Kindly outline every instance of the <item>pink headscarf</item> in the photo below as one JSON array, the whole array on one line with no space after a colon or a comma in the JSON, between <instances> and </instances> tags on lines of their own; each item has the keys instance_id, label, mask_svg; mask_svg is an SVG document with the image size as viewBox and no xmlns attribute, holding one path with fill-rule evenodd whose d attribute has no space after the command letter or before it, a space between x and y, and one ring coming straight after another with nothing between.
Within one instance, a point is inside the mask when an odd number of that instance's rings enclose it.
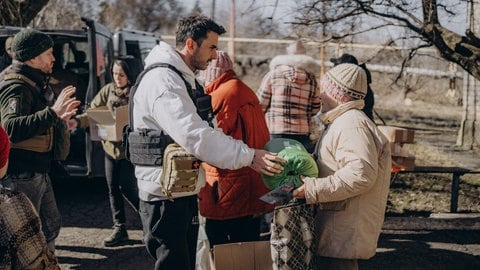
<instances>
[{"instance_id":1,"label":"pink headscarf","mask_svg":"<svg viewBox=\"0 0 480 270\"><path fill-rule=\"evenodd\" d=\"M213 81L220 76L220 75L229 70L233 70L233 63L231 59L227 53L223 51L217 51L217 59L212 60L206 69L204 70L199 71L198 77L202 80L204 81L205 85L207 85Z\"/></svg>"}]
</instances>

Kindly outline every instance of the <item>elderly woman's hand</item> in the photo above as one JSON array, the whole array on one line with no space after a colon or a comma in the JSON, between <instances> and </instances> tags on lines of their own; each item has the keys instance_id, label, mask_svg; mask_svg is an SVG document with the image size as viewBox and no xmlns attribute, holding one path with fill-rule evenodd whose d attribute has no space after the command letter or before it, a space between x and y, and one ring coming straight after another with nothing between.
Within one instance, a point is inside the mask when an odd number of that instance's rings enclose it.
<instances>
[{"instance_id":1,"label":"elderly woman's hand","mask_svg":"<svg viewBox=\"0 0 480 270\"><path fill-rule=\"evenodd\" d=\"M301 199L305 199L305 185L303 185L293 191L293 194L294 198Z\"/></svg>"},{"instance_id":2,"label":"elderly woman's hand","mask_svg":"<svg viewBox=\"0 0 480 270\"><path fill-rule=\"evenodd\" d=\"M303 184L303 185L294 190L293 193L294 198L301 199L305 199L305 185ZM300 176L300 180L303 182L304 182L304 176Z\"/></svg>"}]
</instances>

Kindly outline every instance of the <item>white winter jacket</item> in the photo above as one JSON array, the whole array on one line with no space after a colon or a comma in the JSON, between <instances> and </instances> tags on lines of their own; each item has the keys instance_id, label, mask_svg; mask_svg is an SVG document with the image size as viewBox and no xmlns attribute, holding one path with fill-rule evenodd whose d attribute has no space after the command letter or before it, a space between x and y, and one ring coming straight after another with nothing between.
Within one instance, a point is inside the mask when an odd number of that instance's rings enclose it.
<instances>
[{"instance_id":1,"label":"white winter jacket","mask_svg":"<svg viewBox=\"0 0 480 270\"><path fill-rule=\"evenodd\" d=\"M196 108L187 91L185 84L178 74L171 69L160 67L147 72L141 81L134 96L134 104L133 117L135 130L145 128L163 131L186 150L201 160L219 168L237 169L251 165L255 151L242 142L225 135L221 130L216 130L208 126L207 122L203 121L196 112ZM135 173L138 180L139 198L145 201L153 201L167 199L161 191L160 178L162 167L136 166ZM146 67L155 63L168 63L176 67L190 84L195 88L195 73L188 67L179 54L173 47L163 41L160 44L154 47L145 60ZM204 183L205 179L203 170L200 174L200 180ZM186 196L196 194L203 183L198 189L191 193L183 194Z\"/></svg>"},{"instance_id":2,"label":"white winter jacket","mask_svg":"<svg viewBox=\"0 0 480 270\"><path fill-rule=\"evenodd\" d=\"M320 119L325 123L327 127L319 141L315 152L318 156L317 161L319 168L319 178L305 178L306 201L310 204L318 203L316 222L318 233L318 256L351 259L368 259L375 255L378 239L384 219L386 204L390 181L391 163L391 157L390 148L387 140L372 121L360 110L363 105L363 99L343 104L324 114L320 115Z\"/></svg>"}]
</instances>

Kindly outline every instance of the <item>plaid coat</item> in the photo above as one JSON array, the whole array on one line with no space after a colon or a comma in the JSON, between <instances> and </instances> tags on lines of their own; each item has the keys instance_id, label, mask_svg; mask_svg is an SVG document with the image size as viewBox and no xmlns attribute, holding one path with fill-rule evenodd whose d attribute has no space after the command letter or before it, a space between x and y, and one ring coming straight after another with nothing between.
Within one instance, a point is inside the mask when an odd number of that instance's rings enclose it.
<instances>
[{"instance_id":1,"label":"plaid coat","mask_svg":"<svg viewBox=\"0 0 480 270\"><path fill-rule=\"evenodd\" d=\"M310 118L320 110L320 93L315 74L319 69L318 65L312 57L305 55L280 55L273 58L270 64L270 70L264 77L257 93L262 109L265 114L266 121L271 134L284 134L307 135L311 134L310 127Z\"/></svg>"},{"instance_id":2,"label":"plaid coat","mask_svg":"<svg viewBox=\"0 0 480 270\"><path fill-rule=\"evenodd\" d=\"M0 269L44 269L55 270L60 269L56 258L52 251L48 248L45 238L41 230L41 224L40 219L35 209L29 199L22 193L7 190L2 188L0 191Z\"/></svg>"}]
</instances>

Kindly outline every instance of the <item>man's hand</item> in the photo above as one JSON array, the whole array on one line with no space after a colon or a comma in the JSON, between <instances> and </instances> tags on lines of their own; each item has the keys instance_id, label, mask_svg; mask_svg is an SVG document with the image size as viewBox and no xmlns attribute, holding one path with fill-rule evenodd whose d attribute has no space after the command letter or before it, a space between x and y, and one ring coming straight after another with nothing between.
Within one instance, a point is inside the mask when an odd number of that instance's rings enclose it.
<instances>
[{"instance_id":1,"label":"man's hand","mask_svg":"<svg viewBox=\"0 0 480 270\"><path fill-rule=\"evenodd\" d=\"M283 171L284 167L278 163L285 163L286 161L275 153L269 152L265 150L255 149L255 153L254 158L250 167L257 172L261 174L266 174L264 175L272 176L279 173Z\"/></svg>"},{"instance_id":2,"label":"man's hand","mask_svg":"<svg viewBox=\"0 0 480 270\"><path fill-rule=\"evenodd\" d=\"M77 111L77 109L81 102L72 97L75 93L76 89L74 86L68 86L62 90L54 104L51 108L56 114L59 118L67 122L71 117L75 115Z\"/></svg>"}]
</instances>

